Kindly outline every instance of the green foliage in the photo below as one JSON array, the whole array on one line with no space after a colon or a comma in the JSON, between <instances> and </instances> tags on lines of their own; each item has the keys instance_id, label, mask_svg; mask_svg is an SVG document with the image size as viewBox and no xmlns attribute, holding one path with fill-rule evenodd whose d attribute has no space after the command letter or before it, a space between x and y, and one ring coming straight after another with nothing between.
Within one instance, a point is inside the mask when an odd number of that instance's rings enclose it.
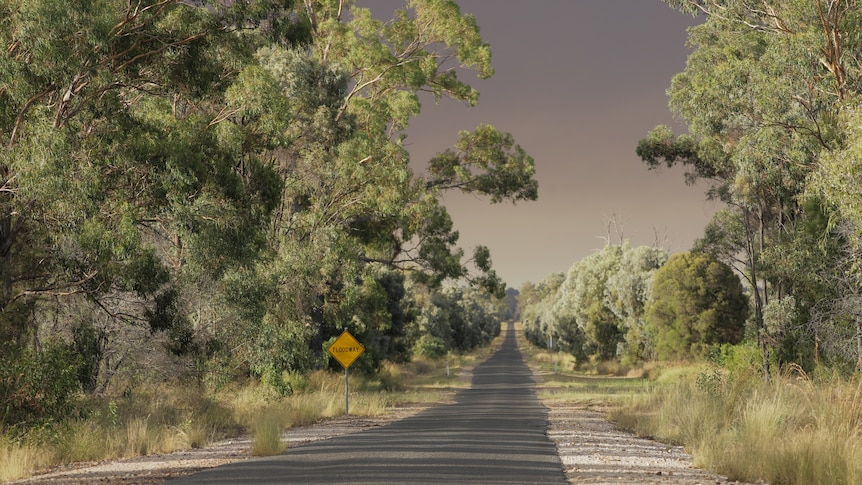
<instances>
[{"instance_id":1,"label":"green foliage","mask_svg":"<svg viewBox=\"0 0 862 485\"><path fill-rule=\"evenodd\" d=\"M727 372L731 379L744 379L757 374L763 370L759 368L762 362L761 349L752 342L743 342L738 344L723 344L719 346L713 347L707 357L708 360L723 370Z\"/></svg>"},{"instance_id":2,"label":"green foliage","mask_svg":"<svg viewBox=\"0 0 862 485\"><path fill-rule=\"evenodd\" d=\"M171 375L189 371L214 384L246 374L262 380L281 395L291 391L285 375L324 366L323 344L347 326L367 343L368 352L357 365L372 372L385 360L406 361L423 331L441 338L447 350L467 350L490 341L499 331L500 310L493 299L468 292L437 297L438 302L420 310L414 294L464 282L502 297L505 286L493 270L490 252L482 245L469 254L458 246L458 234L441 200L445 190L457 189L486 196L493 202L535 200L534 162L510 135L486 125L462 134L443 164L426 176L414 175L403 141L410 120L420 112L420 91L475 105L479 93L458 77L467 69L485 78L492 74L489 46L482 40L475 20L450 0L410 0L385 23L350 1L156 2L73 2L61 8L47 0L0 2L0 288L0 335L9 347L3 366L13 370L21 362L40 362L65 376L65 368L51 352L30 350L31 343L59 335L73 340L74 374L86 391L107 390L121 365L135 373L129 388L157 367ZM11 371L7 387L28 386ZM46 410L30 413L51 415L55 406L39 404ZM7 411L10 420L31 411Z\"/></svg>"},{"instance_id":3,"label":"green foliage","mask_svg":"<svg viewBox=\"0 0 862 485\"><path fill-rule=\"evenodd\" d=\"M420 302L420 312L417 319L418 331L420 335L415 344L414 353L428 357L437 358L451 351L465 353L490 343L501 332L501 322L505 309L502 300L493 295L489 295L483 292L466 289L447 288L427 295L427 300Z\"/></svg>"},{"instance_id":4,"label":"green foliage","mask_svg":"<svg viewBox=\"0 0 862 485\"><path fill-rule=\"evenodd\" d=\"M662 249L646 247L632 248L628 242L617 245L608 245L600 251L574 264L554 295L544 295L548 309L542 312L542 319L554 322L553 329L549 328L542 337L545 341L552 337L556 339L561 349L568 351L582 359L586 357L603 360L621 357L633 362L652 357L652 343L645 331L644 306L650 295L653 276L666 259L666 254Z\"/></svg>"},{"instance_id":5,"label":"green foliage","mask_svg":"<svg viewBox=\"0 0 862 485\"><path fill-rule=\"evenodd\" d=\"M522 328L528 341L539 347L546 347L551 344L551 339L559 340L556 345L560 347L560 335L557 331L558 327L555 317L552 311L552 299L565 279L565 275L561 273L550 273L541 282L534 284L528 282L523 285L518 296L518 304L521 311ZM568 340L561 341L566 344ZM572 349L563 348L568 351Z\"/></svg>"},{"instance_id":6,"label":"green foliage","mask_svg":"<svg viewBox=\"0 0 862 485\"><path fill-rule=\"evenodd\" d=\"M639 362L653 358L654 352L653 344L646 332L645 307L651 296L653 281L656 273L668 259L667 251L654 247L646 246L630 248L625 243L619 269L608 278L605 297L611 310L620 322L620 329L625 332L625 347L617 352L620 357L629 362Z\"/></svg>"},{"instance_id":7,"label":"green foliage","mask_svg":"<svg viewBox=\"0 0 862 485\"><path fill-rule=\"evenodd\" d=\"M567 275L566 280L560 288L560 298L555 309L559 321L567 323L569 327L574 323L586 337L586 353L602 359L612 358L616 353L618 343L622 341L622 334L619 323L607 303L605 296L608 279L618 270L623 248L616 245L608 245L600 252L595 253L572 266Z\"/></svg>"},{"instance_id":8,"label":"green foliage","mask_svg":"<svg viewBox=\"0 0 862 485\"><path fill-rule=\"evenodd\" d=\"M89 322L82 322L73 328L73 347L75 352L80 360L78 371L78 380L85 392L91 392L95 390L97 386L99 370L103 358L104 348L107 338L104 331L96 328Z\"/></svg>"},{"instance_id":9,"label":"green foliage","mask_svg":"<svg viewBox=\"0 0 862 485\"><path fill-rule=\"evenodd\" d=\"M362 342L366 350L362 357L372 370L377 370L383 361L406 362L410 357L417 308L405 285L406 278L404 274L379 267L377 272L366 277L359 291L358 300L350 309L356 332L354 335Z\"/></svg>"},{"instance_id":10,"label":"green foliage","mask_svg":"<svg viewBox=\"0 0 862 485\"><path fill-rule=\"evenodd\" d=\"M846 136L847 144L840 150L828 152L820 159L819 170L812 176L812 183L809 189L812 196L819 197L833 205L842 218L849 222L857 233L862 229L862 214L859 209L859 195L858 190L862 185L862 171L860 165L860 155L862 151L860 140L862 133L862 113L855 100L848 108L838 122Z\"/></svg>"},{"instance_id":11,"label":"green foliage","mask_svg":"<svg viewBox=\"0 0 862 485\"><path fill-rule=\"evenodd\" d=\"M649 167L682 165L688 168L688 181L703 180L709 184L708 196L726 202L729 210L718 213L699 246L739 269L752 294L754 335L763 349L767 378L770 351L782 362L791 360L811 366L818 315L809 314L812 308L828 306L841 286L834 262L841 246L854 246L858 237L838 233L835 229L849 223L856 231L858 183L854 168L859 88L862 69L850 60L860 54L859 28L862 17L853 2L767 2L759 6L746 1L666 1L669 5L689 13L702 12L707 20L690 30L689 43L692 48L685 70L675 76L669 89L670 107L686 122L688 135L675 136L669 128L660 125L638 144L638 153ZM794 323L777 335L767 327L763 317L769 303L790 296L796 300Z\"/></svg>"},{"instance_id":12,"label":"green foliage","mask_svg":"<svg viewBox=\"0 0 862 485\"><path fill-rule=\"evenodd\" d=\"M311 349L307 345L309 329L300 322L285 320L280 322L275 314L268 314L257 329L244 329L249 333L248 338L250 346L248 353L241 356L243 360L249 363L251 372L258 377L266 377L276 388L280 388L280 376L287 371L303 371L309 369L313 358Z\"/></svg>"},{"instance_id":13,"label":"green foliage","mask_svg":"<svg viewBox=\"0 0 862 485\"><path fill-rule=\"evenodd\" d=\"M72 408L76 394L80 388L79 373L81 366L79 356L71 346L60 341L50 341L45 343L41 352L26 350L18 354L6 352L0 360L0 423L5 428L24 430L29 426L45 421L55 420L65 417Z\"/></svg>"},{"instance_id":14,"label":"green foliage","mask_svg":"<svg viewBox=\"0 0 862 485\"><path fill-rule=\"evenodd\" d=\"M229 265L247 261L261 249L260 229L278 200L272 201L272 171L251 157L237 165L242 152L218 139L212 121L232 63L247 56L243 46L233 44L211 11L180 2L146 3L137 9L121 2L75 3L59 12L52 3L4 4L3 53L0 57L0 69L11 82L0 87L4 115L0 121L4 155L0 170L0 223L3 241L0 307L11 316L15 308L30 307L29 322L15 323L14 333L25 337L43 316L61 306L80 314L70 321L108 321L110 340L99 343L122 361L127 350L127 324L149 323L156 339L166 332L170 351L183 354L195 350L194 328L186 315L203 281L220 277ZM59 333L75 332L76 345L87 362L80 377L91 390L104 353L96 349L96 337L83 328L52 328Z\"/></svg>"},{"instance_id":15,"label":"green foliage","mask_svg":"<svg viewBox=\"0 0 862 485\"><path fill-rule=\"evenodd\" d=\"M433 359L441 358L449 351L449 347L447 343L443 338L427 334L421 336L416 342L414 348L415 354L425 357Z\"/></svg>"},{"instance_id":16,"label":"green foliage","mask_svg":"<svg viewBox=\"0 0 862 485\"><path fill-rule=\"evenodd\" d=\"M647 331L653 336L658 360L684 359L704 356L709 347L716 344L739 342L743 335L744 325L748 312L748 301L744 294L740 281L731 268L708 255L695 253L678 253L671 256L666 264L656 273L652 296L646 307Z\"/></svg>"},{"instance_id":17,"label":"green foliage","mask_svg":"<svg viewBox=\"0 0 862 485\"><path fill-rule=\"evenodd\" d=\"M22 298L10 301L8 298L4 301L3 310L3 317L0 321L0 341L4 342L6 348L4 352L9 356L13 356L30 341L34 332L33 324L31 318L32 313L35 302L30 298ZM8 295L2 295L8 297Z\"/></svg>"},{"instance_id":18,"label":"green foliage","mask_svg":"<svg viewBox=\"0 0 862 485\"><path fill-rule=\"evenodd\" d=\"M490 125L481 125L472 133L462 131L455 146L457 151L449 150L432 158L428 170L432 177L428 182L429 187L457 188L465 192L474 192L490 196L493 203L501 202L505 196L514 202L518 200L535 200L538 196L538 183L532 178L535 172L533 159L519 146L515 145L512 136L507 133L501 133Z\"/></svg>"}]
</instances>

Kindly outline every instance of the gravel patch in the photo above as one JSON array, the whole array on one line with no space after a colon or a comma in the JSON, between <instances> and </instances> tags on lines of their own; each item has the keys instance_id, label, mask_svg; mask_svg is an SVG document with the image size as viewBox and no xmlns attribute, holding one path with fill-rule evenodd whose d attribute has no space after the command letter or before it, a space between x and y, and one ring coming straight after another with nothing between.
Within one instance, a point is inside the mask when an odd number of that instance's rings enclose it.
<instances>
[{"instance_id":1,"label":"gravel patch","mask_svg":"<svg viewBox=\"0 0 862 485\"><path fill-rule=\"evenodd\" d=\"M569 482L573 484L600 484L604 485L635 484L701 485L712 484L741 484L725 477L692 467L692 458L682 447L668 445L648 439L640 438L630 433L617 429L606 417L606 413L590 409L584 404L546 402L549 412L549 423L548 436L555 442Z\"/></svg>"}]
</instances>

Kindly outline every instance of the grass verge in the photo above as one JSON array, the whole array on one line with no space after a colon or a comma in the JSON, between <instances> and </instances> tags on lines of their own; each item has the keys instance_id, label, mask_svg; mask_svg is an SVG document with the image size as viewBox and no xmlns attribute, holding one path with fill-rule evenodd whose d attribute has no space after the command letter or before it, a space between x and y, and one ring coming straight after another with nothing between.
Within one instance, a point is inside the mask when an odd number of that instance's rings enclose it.
<instances>
[{"instance_id":1,"label":"grass verge","mask_svg":"<svg viewBox=\"0 0 862 485\"><path fill-rule=\"evenodd\" d=\"M641 436L683 446L692 454L695 465L726 476L732 480L790 485L833 484L862 484L862 376L845 377L825 372L811 377L795 367L765 383L757 366L740 362L727 369L704 363L679 363L647 366L639 369L625 369L603 364L595 365L590 372L575 371L575 361L569 356L548 352L521 341L521 349L539 379L539 397L546 401L566 402L604 409L616 424ZM619 375L600 375L601 370Z\"/></svg>"},{"instance_id":2,"label":"grass verge","mask_svg":"<svg viewBox=\"0 0 862 485\"><path fill-rule=\"evenodd\" d=\"M770 483L793 484L862 484L862 379L858 376L847 378L831 375L811 377L797 369L764 383L757 372L733 372L704 366L696 376L688 376L673 384L655 387L651 393L637 396L613 414L617 423L640 434L683 445L692 453L696 465L727 476L731 479L752 482L760 480Z\"/></svg>"},{"instance_id":3,"label":"grass verge","mask_svg":"<svg viewBox=\"0 0 862 485\"><path fill-rule=\"evenodd\" d=\"M634 395L638 395L648 392L652 384L646 377L650 375L657 375L657 368L652 367L635 369L624 368L616 364L605 362L593 364L586 369L578 367L574 356L561 352L553 352L534 346L526 340L522 332L518 331L518 345L525 360L539 381L537 385L538 397L544 402L564 402L605 409L611 406L620 406Z\"/></svg>"},{"instance_id":4,"label":"grass verge","mask_svg":"<svg viewBox=\"0 0 862 485\"><path fill-rule=\"evenodd\" d=\"M296 391L292 396L280 397L270 388L253 381L234 383L214 391L182 383L138 386L124 396L110 399L82 401L78 416L20 433L0 434L0 482L24 478L54 466L76 462L97 461L163 453L203 446L217 440L246 433L252 434L252 455L270 455L284 452L286 445L282 440L283 431L293 426L306 425L345 414L344 374L320 371L304 376L288 376ZM448 401L457 389L470 386L468 376L473 366L487 358L499 345L499 339L488 346L468 355L452 355L440 360L417 359L407 364L386 364L377 377L350 374L350 414L357 416L381 415L394 406Z\"/></svg>"}]
</instances>

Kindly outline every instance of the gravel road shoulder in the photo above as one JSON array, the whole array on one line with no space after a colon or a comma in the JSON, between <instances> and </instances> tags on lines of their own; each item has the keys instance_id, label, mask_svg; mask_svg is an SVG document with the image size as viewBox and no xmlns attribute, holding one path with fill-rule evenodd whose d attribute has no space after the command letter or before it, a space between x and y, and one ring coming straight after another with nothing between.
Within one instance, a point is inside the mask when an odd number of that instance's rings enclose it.
<instances>
[{"instance_id":1,"label":"gravel road shoulder","mask_svg":"<svg viewBox=\"0 0 862 485\"><path fill-rule=\"evenodd\" d=\"M546 402L549 412L549 423L548 436L555 442L569 482L573 484L664 484L673 485L740 484L725 477L692 467L692 459L681 447L668 445L639 437L618 429L606 418L608 412L592 409L589 405L554 402Z\"/></svg>"}]
</instances>

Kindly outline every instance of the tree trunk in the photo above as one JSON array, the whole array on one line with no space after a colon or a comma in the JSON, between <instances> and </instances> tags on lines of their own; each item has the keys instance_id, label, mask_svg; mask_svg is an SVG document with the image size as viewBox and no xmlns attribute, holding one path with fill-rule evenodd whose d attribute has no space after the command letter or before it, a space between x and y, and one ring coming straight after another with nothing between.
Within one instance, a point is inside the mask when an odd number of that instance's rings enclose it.
<instances>
[{"instance_id":1,"label":"tree trunk","mask_svg":"<svg viewBox=\"0 0 862 485\"><path fill-rule=\"evenodd\" d=\"M764 334L763 307L763 294L758 283L758 274L756 258L756 238L752 229L750 220L751 212L748 208L743 208L743 220L745 224L746 232L746 249L750 274L755 307L755 321L757 332L757 339L762 355L762 359L763 377L765 382L770 382L769 348ZM762 217L760 217L760 224L758 228L759 234L762 234ZM760 242L762 245L762 238Z\"/></svg>"},{"instance_id":2,"label":"tree trunk","mask_svg":"<svg viewBox=\"0 0 862 485\"><path fill-rule=\"evenodd\" d=\"M856 371L858 372L862 371L862 319L857 317L856 322L856 340L857 354Z\"/></svg>"}]
</instances>

